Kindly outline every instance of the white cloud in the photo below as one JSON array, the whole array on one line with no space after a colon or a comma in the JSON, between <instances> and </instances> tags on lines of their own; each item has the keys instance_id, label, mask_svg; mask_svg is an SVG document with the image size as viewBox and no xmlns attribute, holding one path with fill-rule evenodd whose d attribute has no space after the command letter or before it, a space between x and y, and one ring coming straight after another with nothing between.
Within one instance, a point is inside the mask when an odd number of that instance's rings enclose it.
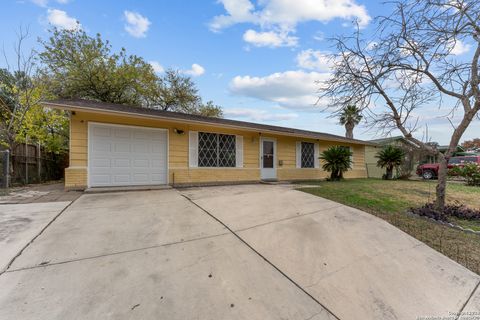
<instances>
[{"instance_id":1,"label":"white cloud","mask_svg":"<svg viewBox=\"0 0 480 320\"><path fill-rule=\"evenodd\" d=\"M49 1L50 0L31 0L31 2L37 5L42 7L46 7L48 5ZM57 3L62 4L66 4L71 0L56 0Z\"/></svg>"},{"instance_id":2,"label":"white cloud","mask_svg":"<svg viewBox=\"0 0 480 320\"><path fill-rule=\"evenodd\" d=\"M126 10L124 12L124 16L126 23L124 27L127 32L132 36L138 38L142 38L146 37L146 33L150 27L151 23L148 18L144 17L139 13Z\"/></svg>"},{"instance_id":3,"label":"white cloud","mask_svg":"<svg viewBox=\"0 0 480 320\"><path fill-rule=\"evenodd\" d=\"M244 41L253 45L257 47L285 47L296 46L298 42L298 37L288 36L288 33L284 32L278 32L272 31L260 32L250 29L244 33L243 37Z\"/></svg>"},{"instance_id":4,"label":"white cloud","mask_svg":"<svg viewBox=\"0 0 480 320\"><path fill-rule=\"evenodd\" d=\"M298 117L298 114L294 113L275 113L269 112L265 110L261 110L242 108L231 108L233 109L228 109L224 111L225 115L228 117L238 118L242 118L247 119L253 121L269 121L273 122L278 121L285 121L294 119Z\"/></svg>"},{"instance_id":5,"label":"white cloud","mask_svg":"<svg viewBox=\"0 0 480 320\"><path fill-rule=\"evenodd\" d=\"M356 18L361 26L366 26L371 19L366 9L363 5L359 5L353 0L298 0L294 1L278 0L264 0L257 2L261 5L256 8L250 0L218 0L223 4L226 14L214 17L210 24L212 30L217 31L238 23L251 23L259 25L263 27L271 27L275 26L285 30L290 30L295 28L298 23L310 21L328 22L336 18L352 20Z\"/></svg>"},{"instance_id":6,"label":"white cloud","mask_svg":"<svg viewBox=\"0 0 480 320\"><path fill-rule=\"evenodd\" d=\"M223 4L224 7L228 14L226 15L221 15L214 17L210 24L210 28L214 31L218 31L224 28L232 25L237 23L248 22L254 22L255 18L254 14L251 13L254 9L254 5L248 0L219 0L218 2Z\"/></svg>"},{"instance_id":7,"label":"white cloud","mask_svg":"<svg viewBox=\"0 0 480 320\"><path fill-rule=\"evenodd\" d=\"M230 84L230 90L233 94L245 96L276 103L281 107L302 110L313 110L318 99L316 94L319 85L316 81L326 80L330 75L327 73L296 71L288 71L271 74L263 77L241 76L234 77Z\"/></svg>"},{"instance_id":8,"label":"white cloud","mask_svg":"<svg viewBox=\"0 0 480 320\"><path fill-rule=\"evenodd\" d=\"M205 68L198 64L194 63L193 65L192 63L191 69L187 70L184 70L183 73L192 76L199 76L205 73Z\"/></svg>"},{"instance_id":9,"label":"white cloud","mask_svg":"<svg viewBox=\"0 0 480 320\"><path fill-rule=\"evenodd\" d=\"M453 46L450 52L451 54L456 55L461 55L470 51L471 46L469 44L465 44L461 41L460 40L456 40L456 42L452 43L452 47Z\"/></svg>"},{"instance_id":10,"label":"white cloud","mask_svg":"<svg viewBox=\"0 0 480 320\"><path fill-rule=\"evenodd\" d=\"M81 26L75 18L71 17L64 11L56 9L48 9L47 14L47 21L52 25L58 28L72 30L79 28L81 28Z\"/></svg>"},{"instance_id":11,"label":"white cloud","mask_svg":"<svg viewBox=\"0 0 480 320\"><path fill-rule=\"evenodd\" d=\"M48 3L48 0L31 0L31 2L37 5L42 7L46 7Z\"/></svg>"},{"instance_id":12,"label":"white cloud","mask_svg":"<svg viewBox=\"0 0 480 320\"><path fill-rule=\"evenodd\" d=\"M149 63L152 67L155 73L160 73L164 72L164 68L159 62L155 61L150 61Z\"/></svg>"},{"instance_id":13,"label":"white cloud","mask_svg":"<svg viewBox=\"0 0 480 320\"><path fill-rule=\"evenodd\" d=\"M315 70L320 71L324 71L328 72L331 69L333 62L331 58L328 53L317 51L311 49L307 49L302 51L297 55L296 60L298 66L304 69Z\"/></svg>"}]
</instances>

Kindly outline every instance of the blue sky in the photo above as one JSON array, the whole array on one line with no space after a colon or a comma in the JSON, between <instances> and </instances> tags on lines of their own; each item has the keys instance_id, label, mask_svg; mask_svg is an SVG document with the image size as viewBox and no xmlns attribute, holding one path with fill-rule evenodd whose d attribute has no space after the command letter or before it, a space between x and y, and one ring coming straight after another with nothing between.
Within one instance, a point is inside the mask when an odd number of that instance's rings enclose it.
<instances>
[{"instance_id":1,"label":"blue sky","mask_svg":"<svg viewBox=\"0 0 480 320\"><path fill-rule=\"evenodd\" d=\"M212 100L223 107L227 118L320 131L343 135L344 128L314 106L316 85L313 81L323 79L328 76L328 64L322 55L333 50L327 38L337 34L348 34L353 31L352 24L353 19L358 19L367 34L372 28L372 19L381 14L387 14L389 7L374 0L258 0L196 0L184 1L84 0L2 0L2 9L0 14L1 42L8 54L15 40L15 33L20 25L29 26L31 36L26 45L37 46L35 39L48 37L47 29L52 25L62 28L71 28L77 20L88 34L99 33L113 45L114 49L125 47L129 53L141 56L151 63L160 73L163 68L172 67L192 76L197 85L204 100ZM448 120L439 113L429 121L429 135L434 140L446 145L451 129ZM355 137L363 139L375 138L375 131L360 127L355 130ZM469 139L480 136L480 126L477 120L463 137ZM421 139L423 132L421 128L417 134ZM460 54L468 54L466 48ZM425 115L432 115L429 109ZM5 65L2 58L0 65Z\"/></svg>"}]
</instances>

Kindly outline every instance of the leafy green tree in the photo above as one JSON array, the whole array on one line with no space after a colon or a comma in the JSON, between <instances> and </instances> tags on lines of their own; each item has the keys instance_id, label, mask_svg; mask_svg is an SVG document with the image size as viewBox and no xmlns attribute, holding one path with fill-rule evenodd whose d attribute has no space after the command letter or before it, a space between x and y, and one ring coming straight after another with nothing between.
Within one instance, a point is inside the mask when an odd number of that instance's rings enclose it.
<instances>
[{"instance_id":1,"label":"leafy green tree","mask_svg":"<svg viewBox=\"0 0 480 320\"><path fill-rule=\"evenodd\" d=\"M217 105L214 104L213 101L209 101L205 104L201 104L197 110L197 114L204 116L222 118L223 116L223 111L221 107Z\"/></svg>"},{"instance_id":2,"label":"leafy green tree","mask_svg":"<svg viewBox=\"0 0 480 320\"><path fill-rule=\"evenodd\" d=\"M353 105L348 105L340 111L339 116L339 122L340 124L345 126L346 132L346 137L349 138L353 139L353 131L355 126L359 124L363 117L360 109Z\"/></svg>"},{"instance_id":3,"label":"leafy green tree","mask_svg":"<svg viewBox=\"0 0 480 320\"><path fill-rule=\"evenodd\" d=\"M34 142L38 143L45 148L46 151L58 154L64 153L68 150L69 128L69 119L67 113L64 111L47 108L43 108L40 104L32 107L26 113L24 121L17 134L16 141L20 143L27 143Z\"/></svg>"},{"instance_id":4,"label":"leafy green tree","mask_svg":"<svg viewBox=\"0 0 480 320\"><path fill-rule=\"evenodd\" d=\"M393 170L401 165L403 161L404 156L404 152L401 148L392 145L388 145L379 151L375 157L378 158L377 165L382 168L386 168L385 179L390 180L393 178Z\"/></svg>"},{"instance_id":5,"label":"leafy green tree","mask_svg":"<svg viewBox=\"0 0 480 320\"><path fill-rule=\"evenodd\" d=\"M338 181L343 179L343 173L347 171L351 167L352 161L351 159L352 153L348 148L341 146L332 146L326 150L321 153L320 158L323 162L322 167L325 171L330 172L330 181Z\"/></svg>"},{"instance_id":6,"label":"leafy green tree","mask_svg":"<svg viewBox=\"0 0 480 320\"><path fill-rule=\"evenodd\" d=\"M136 105L140 106L145 104L146 94L157 86L157 78L151 66L141 58L135 55L128 55L123 47L118 53L113 53L109 41L103 41L99 33L94 37L90 37L80 28L70 30L64 29L60 30L55 28L47 41L40 40L44 50L38 54L42 65L42 73L49 82L49 87L55 96L63 98L82 98L114 103Z\"/></svg>"},{"instance_id":7,"label":"leafy green tree","mask_svg":"<svg viewBox=\"0 0 480 320\"><path fill-rule=\"evenodd\" d=\"M17 41L14 45L14 50L15 58L13 62L8 60L6 52L3 52L4 61L3 64L7 67L0 70L0 146L7 148L11 148L15 145L18 129L22 124L24 120L26 112L42 98L35 93L35 87L34 80L36 72L34 54L33 50L27 51L24 50L24 43L28 36L28 29L20 28L17 34Z\"/></svg>"},{"instance_id":8,"label":"leafy green tree","mask_svg":"<svg viewBox=\"0 0 480 320\"><path fill-rule=\"evenodd\" d=\"M221 117L223 112L220 107L208 103L204 105L195 84L190 78L173 69L168 69L163 75L159 76L155 73L151 65L142 58L134 55L128 55L123 47L118 53L114 53L109 42L103 40L99 33L94 37L89 37L82 29L78 28L73 30L65 30L53 29L51 37L46 41L40 41L43 46L43 50L39 55L45 80L55 96L63 98L81 98L121 104L125 104L170 111Z\"/></svg>"}]
</instances>

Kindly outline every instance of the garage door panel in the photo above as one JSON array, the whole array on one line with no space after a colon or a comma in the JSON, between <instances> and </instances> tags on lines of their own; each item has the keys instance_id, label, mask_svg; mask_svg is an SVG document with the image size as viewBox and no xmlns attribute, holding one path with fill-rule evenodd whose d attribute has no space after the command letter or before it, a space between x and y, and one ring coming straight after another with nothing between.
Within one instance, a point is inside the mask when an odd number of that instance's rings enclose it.
<instances>
[{"instance_id":1,"label":"garage door panel","mask_svg":"<svg viewBox=\"0 0 480 320\"><path fill-rule=\"evenodd\" d=\"M92 131L94 137L110 137L111 135L111 129L107 127L94 127Z\"/></svg>"},{"instance_id":2,"label":"garage door panel","mask_svg":"<svg viewBox=\"0 0 480 320\"><path fill-rule=\"evenodd\" d=\"M110 168L111 166L111 159L103 158L98 158L96 159L92 159L92 167L96 169L99 168Z\"/></svg>"},{"instance_id":3,"label":"garage door panel","mask_svg":"<svg viewBox=\"0 0 480 320\"><path fill-rule=\"evenodd\" d=\"M164 152L164 151L160 144L154 144L153 146L152 144L152 148L151 152L156 154L160 154ZM155 141L158 142L162 142L160 141Z\"/></svg>"},{"instance_id":4,"label":"garage door panel","mask_svg":"<svg viewBox=\"0 0 480 320\"><path fill-rule=\"evenodd\" d=\"M112 161L113 163L112 168L130 168L131 164L131 160L129 159L113 159Z\"/></svg>"},{"instance_id":5,"label":"garage door panel","mask_svg":"<svg viewBox=\"0 0 480 320\"><path fill-rule=\"evenodd\" d=\"M164 160L152 160L151 165L152 168L164 168L166 165L166 161Z\"/></svg>"},{"instance_id":6,"label":"garage door panel","mask_svg":"<svg viewBox=\"0 0 480 320\"><path fill-rule=\"evenodd\" d=\"M92 148L94 151L101 152L110 152L112 151L112 147L110 142L104 141L100 139L98 139L92 144Z\"/></svg>"},{"instance_id":7,"label":"garage door panel","mask_svg":"<svg viewBox=\"0 0 480 320\"><path fill-rule=\"evenodd\" d=\"M151 178L154 183L159 184L163 184L167 183L166 179L164 174L152 174Z\"/></svg>"},{"instance_id":8,"label":"garage door panel","mask_svg":"<svg viewBox=\"0 0 480 320\"><path fill-rule=\"evenodd\" d=\"M115 128L114 131L114 136L117 138L121 138L130 139L131 135L131 129L129 128Z\"/></svg>"},{"instance_id":9,"label":"garage door panel","mask_svg":"<svg viewBox=\"0 0 480 320\"><path fill-rule=\"evenodd\" d=\"M95 174L95 175L91 177L92 181L92 184L99 185L110 185L111 183L111 176L109 175Z\"/></svg>"},{"instance_id":10,"label":"garage door panel","mask_svg":"<svg viewBox=\"0 0 480 320\"><path fill-rule=\"evenodd\" d=\"M113 175L113 182L116 183L129 183L131 179L131 178L130 174L116 174L118 175Z\"/></svg>"},{"instance_id":11,"label":"garage door panel","mask_svg":"<svg viewBox=\"0 0 480 320\"><path fill-rule=\"evenodd\" d=\"M138 153L147 153L149 151L149 147L148 146L145 142L140 142L140 141L133 144L133 152Z\"/></svg>"},{"instance_id":12,"label":"garage door panel","mask_svg":"<svg viewBox=\"0 0 480 320\"><path fill-rule=\"evenodd\" d=\"M150 176L148 174L144 174L138 173L133 175L133 181L139 183L144 183L146 184L150 182Z\"/></svg>"},{"instance_id":13,"label":"garage door panel","mask_svg":"<svg viewBox=\"0 0 480 320\"><path fill-rule=\"evenodd\" d=\"M114 152L119 153L130 153L131 151L131 145L129 141L125 142L118 142L114 144Z\"/></svg>"},{"instance_id":14,"label":"garage door panel","mask_svg":"<svg viewBox=\"0 0 480 320\"><path fill-rule=\"evenodd\" d=\"M138 127L118 127L109 125L97 124L90 124L89 131L89 182L90 186L116 186L162 184L167 183L167 132L165 131Z\"/></svg>"},{"instance_id":15,"label":"garage door panel","mask_svg":"<svg viewBox=\"0 0 480 320\"><path fill-rule=\"evenodd\" d=\"M143 141L147 140L151 140L150 133L144 130L139 130L134 132L134 139Z\"/></svg>"},{"instance_id":16,"label":"garage door panel","mask_svg":"<svg viewBox=\"0 0 480 320\"><path fill-rule=\"evenodd\" d=\"M133 162L133 167L137 168L141 167L142 168L146 168L150 167L150 161L147 159L135 159Z\"/></svg>"}]
</instances>

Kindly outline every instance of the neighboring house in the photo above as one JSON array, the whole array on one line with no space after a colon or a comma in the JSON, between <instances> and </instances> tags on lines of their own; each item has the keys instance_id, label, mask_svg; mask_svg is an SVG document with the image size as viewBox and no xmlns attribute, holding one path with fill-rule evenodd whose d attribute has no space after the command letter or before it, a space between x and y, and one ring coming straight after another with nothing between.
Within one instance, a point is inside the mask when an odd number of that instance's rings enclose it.
<instances>
[{"instance_id":1,"label":"neighboring house","mask_svg":"<svg viewBox=\"0 0 480 320\"><path fill-rule=\"evenodd\" d=\"M353 152L353 167L346 173L345 178L362 178L367 176L365 161L365 146L371 143L329 134L246 122L105 103L80 100L57 100L42 103L44 106L71 111L70 126L70 165L65 171L65 187L73 189L82 189L90 187L149 185L181 185L250 182L264 180L290 180L321 179L327 177L327 173L322 170L318 157L321 152L332 145L340 145L351 148Z\"/></svg>"},{"instance_id":2,"label":"neighboring house","mask_svg":"<svg viewBox=\"0 0 480 320\"><path fill-rule=\"evenodd\" d=\"M379 168L377 165L377 161L376 154L384 147L388 145L394 145L401 148L404 152L405 156L403 164L399 170L397 170L397 175L405 175L414 174L415 169L422 161L425 157L425 152L417 145L401 136L397 136L393 137L371 140L372 145L366 146L365 158L368 177L377 178L382 178L383 174L385 174L385 169Z\"/></svg>"},{"instance_id":3,"label":"neighboring house","mask_svg":"<svg viewBox=\"0 0 480 320\"><path fill-rule=\"evenodd\" d=\"M372 140L368 141L373 145L366 145L365 159L368 177L377 178L381 178L385 172L385 169L377 167L377 159L375 156L378 152L380 150L387 145L394 145L400 147L405 152L405 156L403 164L397 171L397 175L401 175L406 176L415 174L415 171L418 165L428 163L438 163L438 157L423 150L416 144L401 136L392 137ZM460 146L458 146L456 151L452 156L471 155L475 155L475 153L467 152ZM435 143L430 144L436 147L440 153L445 153L449 146L439 146Z\"/></svg>"}]
</instances>

